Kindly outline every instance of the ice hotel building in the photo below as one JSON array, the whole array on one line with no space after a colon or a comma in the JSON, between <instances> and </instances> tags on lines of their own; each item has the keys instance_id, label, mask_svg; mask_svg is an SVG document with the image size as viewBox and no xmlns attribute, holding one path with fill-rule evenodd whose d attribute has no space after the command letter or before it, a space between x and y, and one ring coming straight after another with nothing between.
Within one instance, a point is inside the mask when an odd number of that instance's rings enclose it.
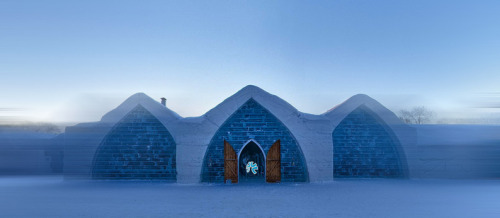
<instances>
[{"instance_id":1,"label":"ice hotel building","mask_svg":"<svg viewBox=\"0 0 500 218\"><path fill-rule=\"evenodd\" d=\"M422 151L417 145L417 129L401 122L395 114L367 95L355 95L323 114L315 115L301 112L282 99L255 86L248 85L200 117L182 117L161 103L142 93L134 94L115 109L105 114L99 122L79 124L65 129L64 174L66 179L145 180L155 180L185 183L197 183L290 182L294 183L327 181L339 178L397 178L424 177L437 171L428 170L442 165L425 160L433 150Z\"/></svg>"}]
</instances>

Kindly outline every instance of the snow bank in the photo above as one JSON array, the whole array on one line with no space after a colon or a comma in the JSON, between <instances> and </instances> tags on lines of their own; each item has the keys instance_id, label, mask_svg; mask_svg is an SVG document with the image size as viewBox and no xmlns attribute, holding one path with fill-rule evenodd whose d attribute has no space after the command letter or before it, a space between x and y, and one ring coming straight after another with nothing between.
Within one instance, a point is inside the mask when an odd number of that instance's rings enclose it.
<instances>
[{"instance_id":1,"label":"snow bank","mask_svg":"<svg viewBox=\"0 0 500 218\"><path fill-rule=\"evenodd\" d=\"M282 184L254 185L188 185L138 182L63 182L61 177L27 177L17 178L0 178L0 208L3 217L376 217L427 217L499 217L498 196L500 192L500 180L467 180L342 180L334 182L316 183L296 185Z\"/></svg>"}]
</instances>

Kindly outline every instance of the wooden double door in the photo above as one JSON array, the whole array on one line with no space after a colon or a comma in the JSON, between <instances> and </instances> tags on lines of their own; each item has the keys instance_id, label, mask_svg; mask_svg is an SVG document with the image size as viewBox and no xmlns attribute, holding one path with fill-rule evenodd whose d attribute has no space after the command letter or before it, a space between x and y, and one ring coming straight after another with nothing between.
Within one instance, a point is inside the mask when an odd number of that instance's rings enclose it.
<instances>
[{"instance_id":1,"label":"wooden double door","mask_svg":"<svg viewBox=\"0 0 500 218\"><path fill-rule=\"evenodd\" d=\"M265 167L265 181L271 183L276 183L281 181L281 163L280 144L280 140L277 140L271 147L268 152L266 156L265 163L267 164L263 165L261 163L260 167ZM231 181L231 183L238 183L239 179L239 162L238 157L234 149L228 141L224 141L224 183ZM244 169L244 167L240 167ZM260 169L261 171L264 169Z\"/></svg>"}]
</instances>

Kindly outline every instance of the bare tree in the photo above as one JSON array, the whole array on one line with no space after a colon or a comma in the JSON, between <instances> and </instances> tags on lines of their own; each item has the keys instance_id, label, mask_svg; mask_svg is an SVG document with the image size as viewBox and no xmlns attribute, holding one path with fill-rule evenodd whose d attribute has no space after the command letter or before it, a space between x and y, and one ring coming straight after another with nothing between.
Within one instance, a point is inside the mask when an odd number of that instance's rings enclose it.
<instances>
[{"instance_id":1,"label":"bare tree","mask_svg":"<svg viewBox=\"0 0 500 218\"><path fill-rule=\"evenodd\" d=\"M401 109L399 118L404 122L408 124L422 124L426 122L430 121L434 113L423 106L417 106L419 107L415 107L410 110L402 110Z\"/></svg>"}]
</instances>

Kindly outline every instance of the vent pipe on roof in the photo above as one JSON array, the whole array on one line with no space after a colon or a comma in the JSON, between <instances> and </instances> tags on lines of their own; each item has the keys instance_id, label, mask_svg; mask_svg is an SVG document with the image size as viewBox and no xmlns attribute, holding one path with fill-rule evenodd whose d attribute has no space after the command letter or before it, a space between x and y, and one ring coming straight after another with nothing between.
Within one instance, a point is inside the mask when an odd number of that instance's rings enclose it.
<instances>
[{"instance_id":1,"label":"vent pipe on roof","mask_svg":"<svg viewBox=\"0 0 500 218\"><path fill-rule=\"evenodd\" d=\"M166 101L167 99L163 97L161 99L161 104L166 107Z\"/></svg>"}]
</instances>

